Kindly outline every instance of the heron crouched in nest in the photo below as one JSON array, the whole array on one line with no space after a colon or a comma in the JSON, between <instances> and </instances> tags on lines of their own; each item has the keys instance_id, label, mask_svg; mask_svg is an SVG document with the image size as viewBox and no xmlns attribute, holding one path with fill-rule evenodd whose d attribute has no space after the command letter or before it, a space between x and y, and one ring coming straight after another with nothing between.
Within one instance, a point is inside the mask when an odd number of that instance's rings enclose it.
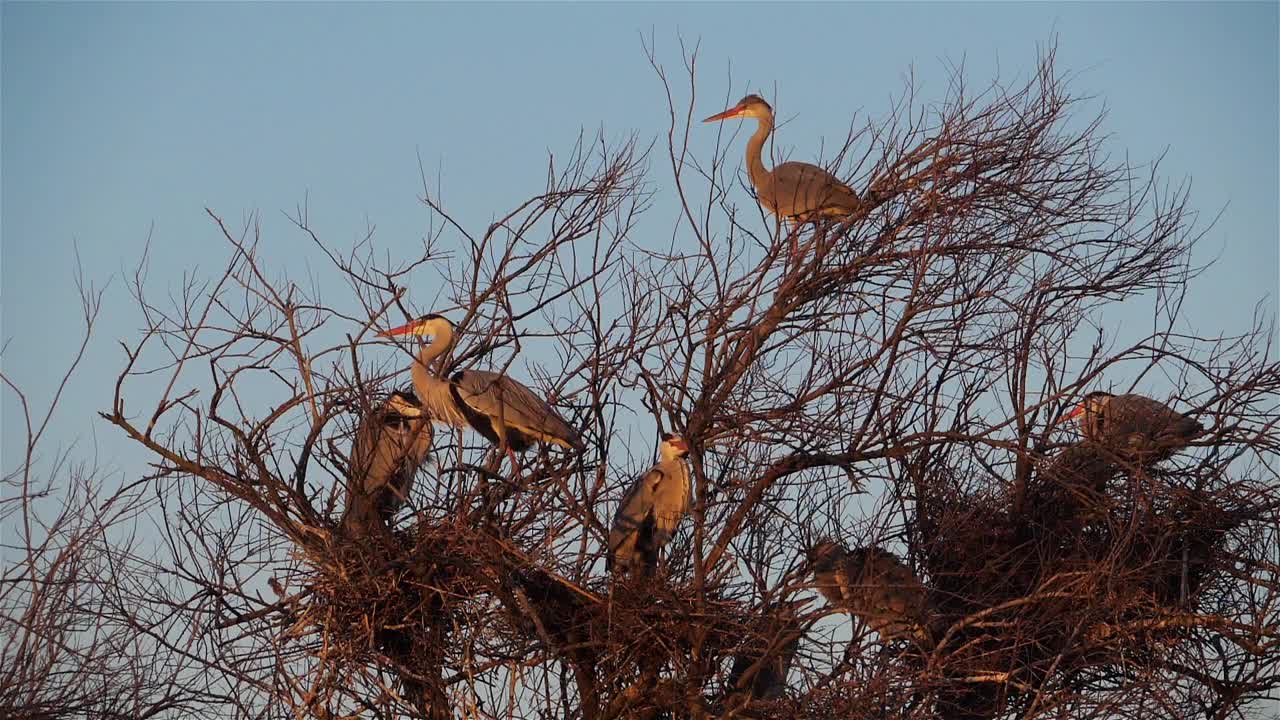
<instances>
[{"instance_id":1,"label":"heron crouched in nest","mask_svg":"<svg viewBox=\"0 0 1280 720\"><path fill-rule=\"evenodd\" d=\"M929 642L930 608L927 589L917 576L893 553L874 546L847 549L833 539L823 539L808 550L806 558L818 589L830 606L857 616L886 643L901 638L922 642Z\"/></svg>"},{"instance_id":2,"label":"heron crouched in nest","mask_svg":"<svg viewBox=\"0 0 1280 720\"><path fill-rule=\"evenodd\" d=\"M394 514L406 502L418 469L428 456L432 443L431 424L417 398L410 392L398 390L389 394L379 406L366 413L357 429L350 456L346 490L346 507L339 526L348 537L359 537L382 533L389 529Z\"/></svg>"},{"instance_id":3,"label":"heron crouched in nest","mask_svg":"<svg viewBox=\"0 0 1280 720\"><path fill-rule=\"evenodd\" d=\"M1076 530L1091 517L1105 516L1113 503L1108 494L1108 483L1128 466L1150 468L1188 446L1204 429L1202 424L1187 414L1180 413L1155 400L1136 394L1115 395L1101 391L1087 393L1081 403L1057 422L1077 420L1082 439L1064 448L1043 465L1029 491L1029 506L1037 509L1042 526L1065 536Z\"/></svg>"},{"instance_id":4,"label":"heron crouched in nest","mask_svg":"<svg viewBox=\"0 0 1280 720\"><path fill-rule=\"evenodd\" d=\"M1149 465L1168 459L1204 432L1204 426L1188 414L1178 412L1153 399L1137 394L1115 395L1102 391L1088 393L1078 406L1064 417L1064 421L1078 419L1081 433L1084 438L1108 449L1127 462Z\"/></svg>"}]
</instances>

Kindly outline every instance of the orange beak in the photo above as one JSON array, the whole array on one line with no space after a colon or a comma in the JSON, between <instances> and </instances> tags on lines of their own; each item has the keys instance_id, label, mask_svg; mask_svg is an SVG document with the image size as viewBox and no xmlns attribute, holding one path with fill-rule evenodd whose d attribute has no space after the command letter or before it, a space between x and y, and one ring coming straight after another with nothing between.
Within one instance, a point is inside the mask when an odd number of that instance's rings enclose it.
<instances>
[{"instance_id":1,"label":"orange beak","mask_svg":"<svg viewBox=\"0 0 1280 720\"><path fill-rule=\"evenodd\" d=\"M414 330L417 325L416 320L403 325L377 333L379 337L395 337L408 334Z\"/></svg>"},{"instance_id":2,"label":"orange beak","mask_svg":"<svg viewBox=\"0 0 1280 720\"><path fill-rule=\"evenodd\" d=\"M1061 419L1060 422L1065 422L1082 416L1086 410L1085 404L1082 403Z\"/></svg>"},{"instance_id":3,"label":"orange beak","mask_svg":"<svg viewBox=\"0 0 1280 720\"><path fill-rule=\"evenodd\" d=\"M703 122L709 122L720 121L740 116L745 111L745 107L740 104L722 112L704 119Z\"/></svg>"}]
</instances>

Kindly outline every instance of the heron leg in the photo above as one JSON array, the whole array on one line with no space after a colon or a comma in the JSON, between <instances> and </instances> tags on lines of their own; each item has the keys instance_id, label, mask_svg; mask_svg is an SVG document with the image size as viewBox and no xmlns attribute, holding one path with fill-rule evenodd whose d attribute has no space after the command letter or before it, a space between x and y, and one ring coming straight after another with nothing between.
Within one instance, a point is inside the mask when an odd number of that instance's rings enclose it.
<instances>
[{"instance_id":1,"label":"heron leg","mask_svg":"<svg viewBox=\"0 0 1280 720\"><path fill-rule=\"evenodd\" d=\"M506 445L506 450L512 464L512 476L513 480L519 477L521 473L521 467L516 455L510 445Z\"/></svg>"}]
</instances>

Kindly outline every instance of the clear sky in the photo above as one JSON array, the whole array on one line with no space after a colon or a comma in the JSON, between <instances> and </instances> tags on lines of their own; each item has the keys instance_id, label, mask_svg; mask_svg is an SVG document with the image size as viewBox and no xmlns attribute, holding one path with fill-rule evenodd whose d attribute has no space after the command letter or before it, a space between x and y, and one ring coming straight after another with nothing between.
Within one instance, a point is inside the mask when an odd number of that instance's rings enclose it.
<instances>
[{"instance_id":1,"label":"clear sky","mask_svg":"<svg viewBox=\"0 0 1280 720\"><path fill-rule=\"evenodd\" d=\"M214 273L229 253L202 210L208 205L234 224L260 210L269 261L300 276L321 260L281 213L308 198L314 223L326 241L346 248L374 224L378 246L393 255L417 247L429 217L419 201L418 154L430 172L440 171L446 203L466 221L478 224L542 189L548 151L567 152L581 129L653 139L666 131L664 95L642 51L640 36L653 33L661 61L679 70L678 38L701 43L698 118L723 109L721 100L757 90L773 98L787 124L776 142L796 159L810 160L842 140L853 112L881 116L913 68L924 100L942 98L948 64L963 61L974 84L1030 72L1039 46L1058 36L1060 69L1073 73L1073 89L1106 104L1112 150L1143 162L1167 149L1166 178L1193 178L1193 204L1206 217L1224 213L1199 250L1198 260L1220 259L1194 286L1189 323L1205 335L1242 329L1259 299L1274 313L1277 288L1277 4L1187 4L588 4L4 4L2 12L2 267L4 371L42 404L80 337L72 250L77 244L90 281L110 285L98 335L51 432L56 444L78 442L110 468L137 470L141 458L93 414L109 404L113 378L124 360L115 340L132 337L141 323L119 276L128 275L153 232L152 288L175 286L184 272ZM650 180L657 195L647 228L670 233L670 168L654 161ZM3 468L12 469L17 432L12 396L4 394ZM695 127L694 151L709 154L716 129Z\"/></svg>"}]
</instances>

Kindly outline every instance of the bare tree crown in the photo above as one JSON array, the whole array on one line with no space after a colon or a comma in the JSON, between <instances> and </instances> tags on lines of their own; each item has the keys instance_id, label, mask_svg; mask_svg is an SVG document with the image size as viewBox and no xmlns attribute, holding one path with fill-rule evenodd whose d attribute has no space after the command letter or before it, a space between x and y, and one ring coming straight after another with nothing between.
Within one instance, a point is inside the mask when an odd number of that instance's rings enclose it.
<instances>
[{"instance_id":1,"label":"bare tree crown","mask_svg":"<svg viewBox=\"0 0 1280 720\"><path fill-rule=\"evenodd\" d=\"M465 227L424 187L432 224L416 257L384 260L370 238L346 252L325 241L302 207L289 217L346 283L312 291L259 260L259 226L231 227L209 212L230 253L222 274L158 302L140 276L134 290L148 325L126 348L107 421L151 452L168 535L154 592L125 588L132 602L172 618L152 641L185 659L175 683L204 682L204 702L252 717L921 717L1240 717L1279 686L1275 466L1280 368L1271 355L1269 319L1241 337L1198 337L1176 329L1198 235L1185 190L1105 153L1100 118L1081 117L1047 53L1028 81L971 91L958 75L945 99L925 106L910 91L879 120L853 132L829 168L790 162L759 170L736 138L700 159L689 150L690 133L716 131L696 121L695 56L685 56L688 108L664 68L650 56L671 108L665 149L587 138L550 165L546 187L484 228ZM1102 310L1142 296L1158 298L1153 330L1138 342L1118 347ZM663 251L633 232L656 192L674 192L680 211ZM772 108L754 94L713 119L746 116L772 128ZM672 182L655 189L650 165L663 152ZM737 190L743 166L755 198Z\"/></svg>"}]
</instances>

